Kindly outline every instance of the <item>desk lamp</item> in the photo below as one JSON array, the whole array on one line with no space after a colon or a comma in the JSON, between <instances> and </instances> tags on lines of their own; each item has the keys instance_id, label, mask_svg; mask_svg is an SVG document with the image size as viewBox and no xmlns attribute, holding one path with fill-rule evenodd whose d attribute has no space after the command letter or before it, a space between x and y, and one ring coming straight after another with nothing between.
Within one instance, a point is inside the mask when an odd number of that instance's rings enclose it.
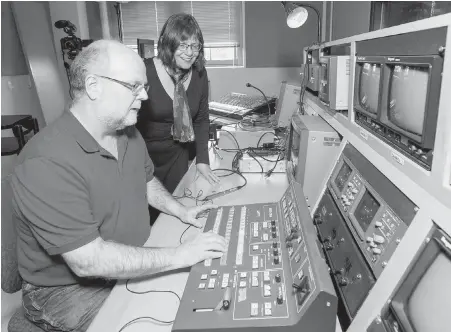
<instances>
[{"instance_id":1,"label":"desk lamp","mask_svg":"<svg viewBox=\"0 0 451 332\"><path fill-rule=\"evenodd\" d=\"M285 10L287 18L287 25L291 28L297 28L303 25L306 21L308 17L308 12L306 8L313 9L317 15L318 21L317 27L318 31L318 38L317 43L320 44L321 40L321 16L318 10L314 7L308 4L296 2L281 2Z\"/></svg>"}]
</instances>

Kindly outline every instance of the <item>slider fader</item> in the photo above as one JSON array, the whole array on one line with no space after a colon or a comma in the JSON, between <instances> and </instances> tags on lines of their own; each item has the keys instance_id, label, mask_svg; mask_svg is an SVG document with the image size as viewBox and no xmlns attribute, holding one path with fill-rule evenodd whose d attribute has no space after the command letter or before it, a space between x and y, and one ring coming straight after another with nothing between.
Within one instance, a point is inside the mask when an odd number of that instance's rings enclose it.
<instances>
[{"instance_id":1,"label":"slider fader","mask_svg":"<svg viewBox=\"0 0 451 332\"><path fill-rule=\"evenodd\" d=\"M331 332L335 331L337 308L337 299L328 270L317 243L317 235L309 214L302 189L298 184L292 183L278 202L228 206L223 206L210 211L204 231L212 231L224 236L228 242L228 250L221 258L204 261L192 267L172 330L177 331L266 331Z\"/></svg>"}]
</instances>

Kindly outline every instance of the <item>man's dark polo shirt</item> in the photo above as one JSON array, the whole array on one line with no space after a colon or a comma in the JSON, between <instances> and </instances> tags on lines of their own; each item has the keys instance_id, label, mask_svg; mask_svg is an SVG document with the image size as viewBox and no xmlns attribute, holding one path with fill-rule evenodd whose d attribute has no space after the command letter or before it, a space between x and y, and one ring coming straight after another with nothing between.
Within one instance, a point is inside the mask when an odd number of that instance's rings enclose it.
<instances>
[{"instance_id":1,"label":"man's dark polo shirt","mask_svg":"<svg viewBox=\"0 0 451 332\"><path fill-rule=\"evenodd\" d=\"M29 283L40 286L52 286L73 284L81 281L65 263L61 255L87 244L99 236L104 239L135 246L142 246L148 238L150 231L146 183L152 179L154 167L148 154L144 140L134 127L127 128L127 134L121 135L118 144L119 157L117 161L111 154L101 147L70 112L65 112L61 117L34 136L27 144L19 156L12 178L14 216L18 232L18 258L20 275Z\"/></svg>"}]
</instances>

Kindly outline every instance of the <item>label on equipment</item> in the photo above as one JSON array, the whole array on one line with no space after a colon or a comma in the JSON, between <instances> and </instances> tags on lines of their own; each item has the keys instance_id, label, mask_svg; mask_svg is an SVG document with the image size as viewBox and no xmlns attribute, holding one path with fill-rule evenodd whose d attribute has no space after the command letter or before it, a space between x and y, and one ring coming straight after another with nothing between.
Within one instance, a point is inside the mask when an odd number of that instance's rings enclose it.
<instances>
[{"instance_id":1,"label":"label on equipment","mask_svg":"<svg viewBox=\"0 0 451 332\"><path fill-rule=\"evenodd\" d=\"M366 140L368 140L368 134L365 130L361 129L360 130L360 136Z\"/></svg>"},{"instance_id":2,"label":"label on equipment","mask_svg":"<svg viewBox=\"0 0 451 332\"><path fill-rule=\"evenodd\" d=\"M392 151L391 154L392 158L401 165L404 165L404 158L399 154L394 151Z\"/></svg>"}]
</instances>

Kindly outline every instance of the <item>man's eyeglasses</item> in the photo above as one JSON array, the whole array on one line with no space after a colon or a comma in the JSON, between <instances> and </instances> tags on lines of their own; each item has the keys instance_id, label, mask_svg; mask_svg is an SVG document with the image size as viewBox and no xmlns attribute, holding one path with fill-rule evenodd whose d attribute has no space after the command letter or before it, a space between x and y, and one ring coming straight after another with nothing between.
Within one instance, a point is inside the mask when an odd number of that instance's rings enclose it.
<instances>
[{"instance_id":1,"label":"man's eyeglasses","mask_svg":"<svg viewBox=\"0 0 451 332\"><path fill-rule=\"evenodd\" d=\"M181 43L178 48L178 50L183 51L183 52L188 50L188 48L192 48L190 49L194 52L199 52L202 46L200 43L196 43L190 44Z\"/></svg>"},{"instance_id":2,"label":"man's eyeglasses","mask_svg":"<svg viewBox=\"0 0 451 332\"><path fill-rule=\"evenodd\" d=\"M133 84L125 82L115 79L105 76L99 75L95 75L100 77L117 83L129 89L135 97L139 95L142 90L144 89L146 92L147 93L149 89L149 85L147 84L143 84L139 83Z\"/></svg>"}]
</instances>

